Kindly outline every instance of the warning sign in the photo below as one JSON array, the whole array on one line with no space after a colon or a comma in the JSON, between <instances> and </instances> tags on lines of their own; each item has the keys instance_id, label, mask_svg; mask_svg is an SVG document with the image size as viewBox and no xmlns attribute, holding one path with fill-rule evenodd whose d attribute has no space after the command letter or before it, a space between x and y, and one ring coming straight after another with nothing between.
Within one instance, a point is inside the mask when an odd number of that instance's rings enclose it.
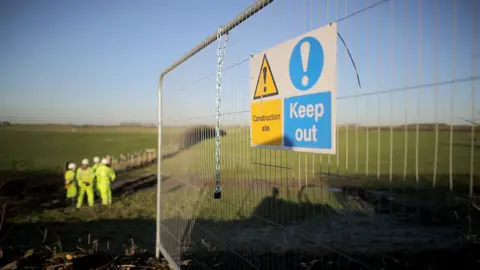
<instances>
[{"instance_id":1,"label":"warning sign","mask_svg":"<svg viewBox=\"0 0 480 270\"><path fill-rule=\"evenodd\" d=\"M283 141L282 140L282 123L282 99L274 99L261 102L256 102L252 104L251 109L251 121L252 143L255 145L262 145L281 146Z\"/></svg>"},{"instance_id":2,"label":"warning sign","mask_svg":"<svg viewBox=\"0 0 480 270\"><path fill-rule=\"evenodd\" d=\"M337 41L338 35L336 22L294 38L250 57L249 91L250 101L250 117L251 147L329 154L336 154L336 106L337 74Z\"/></svg>"},{"instance_id":3,"label":"warning sign","mask_svg":"<svg viewBox=\"0 0 480 270\"><path fill-rule=\"evenodd\" d=\"M264 54L262 62L257 81L256 87L253 98L254 100L274 96L279 94L278 89L275 82L266 54Z\"/></svg>"}]
</instances>

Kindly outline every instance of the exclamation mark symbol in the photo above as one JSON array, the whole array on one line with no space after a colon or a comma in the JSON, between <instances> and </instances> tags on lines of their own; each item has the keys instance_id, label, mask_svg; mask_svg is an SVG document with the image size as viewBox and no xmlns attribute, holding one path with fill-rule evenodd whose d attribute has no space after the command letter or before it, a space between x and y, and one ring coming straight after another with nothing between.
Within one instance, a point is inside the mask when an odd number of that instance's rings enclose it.
<instances>
[{"instance_id":1,"label":"exclamation mark symbol","mask_svg":"<svg viewBox=\"0 0 480 270\"><path fill-rule=\"evenodd\" d=\"M308 65L309 56L310 48L310 43L308 42L303 42L300 49L302 64L303 72L305 73L303 77L302 78L302 85L307 87L309 79L307 75Z\"/></svg>"},{"instance_id":2,"label":"exclamation mark symbol","mask_svg":"<svg viewBox=\"0 0 480 270\"><path fill-rule=\"evenodd\" d=\"M266 82L267 68L268 67L263 67L263 72L264 88L264 92L267 92Z\"/></svg>"}]
</instances>

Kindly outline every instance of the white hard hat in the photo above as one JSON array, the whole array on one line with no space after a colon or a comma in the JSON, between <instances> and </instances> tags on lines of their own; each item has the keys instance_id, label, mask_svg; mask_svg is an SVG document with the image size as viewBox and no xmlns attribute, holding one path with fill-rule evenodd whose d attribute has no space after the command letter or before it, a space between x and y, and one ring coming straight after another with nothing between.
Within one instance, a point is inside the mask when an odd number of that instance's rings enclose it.
<instances>
[{"instance_id":1,"label":"white hard hat","mask_svg":"<svg viewBox=\"0 0 480 270\"><path fill-rule=\"evenodd\" d=\"M89 160L85 158L85 160L84 158L81 162L82 165L88 165L89 164Z\"/></svg>"},{"instance_id":2,"label":"white hard hat","mask_svg":"<svg viewBox=\"0 0 480 270\"><path fill-rule=\"evenodd\" d=\"M96 155L93 159L94 163L99 163L100 162L100 158L97 156Z\"/></svg>"},{"instance_id":3,"label":"white hard hat","mask_svg":"<svg viewBox=\"0 0 480 270\"><path fill-rule=\"evenodd\" d=\"M109 163L107 159L105 158L104 157L101 161L101 163L106 165L107 164Z\"/></svg>"},{"instance_id":4,"label":"white hard hat","mask_svg":"<svg viewBox=\"0 0 480 270\"><path fill-rule=\"evenodd\" d=\"M69 171L71 169L75 169L76 168L76 164L74 163L69 163L68 166Z\"/></svg>"}]
</instances>

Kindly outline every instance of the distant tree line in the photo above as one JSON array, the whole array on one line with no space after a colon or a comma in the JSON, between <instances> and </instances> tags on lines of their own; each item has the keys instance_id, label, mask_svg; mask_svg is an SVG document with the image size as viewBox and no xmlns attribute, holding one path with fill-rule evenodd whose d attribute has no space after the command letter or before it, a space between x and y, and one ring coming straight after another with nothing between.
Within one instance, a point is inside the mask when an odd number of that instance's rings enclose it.
<instances>
[{"instance_id":1,"label":"distant tree line","mask_svg":"<svg viewBox=\"0 0 480 270\"><path fill-rule=\"evenodd\" d=\"M0 126L8 126L13 125L8 121L0 121Z\"/></svg>"}]
</instances>

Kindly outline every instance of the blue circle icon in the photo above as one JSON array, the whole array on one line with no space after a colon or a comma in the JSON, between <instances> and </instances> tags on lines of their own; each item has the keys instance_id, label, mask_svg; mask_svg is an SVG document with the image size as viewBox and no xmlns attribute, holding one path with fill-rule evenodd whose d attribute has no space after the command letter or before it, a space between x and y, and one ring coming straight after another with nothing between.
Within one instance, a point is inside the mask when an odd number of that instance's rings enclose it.
<instances>
[{"instance_id":1,"label":"blue circle icon","mask_svg":"<svg viewBox=\"0 0 480 270\"><path fill-rule=\"evenodd\" d=\"M305 37L298 42L291 53L289 65L289 73L290 79L295 88L302 91L307 91L315 85L319 79L323 69L324 63L324 54L323 49L319 41L313 37Z\"/></svg>"}]
</instances>

